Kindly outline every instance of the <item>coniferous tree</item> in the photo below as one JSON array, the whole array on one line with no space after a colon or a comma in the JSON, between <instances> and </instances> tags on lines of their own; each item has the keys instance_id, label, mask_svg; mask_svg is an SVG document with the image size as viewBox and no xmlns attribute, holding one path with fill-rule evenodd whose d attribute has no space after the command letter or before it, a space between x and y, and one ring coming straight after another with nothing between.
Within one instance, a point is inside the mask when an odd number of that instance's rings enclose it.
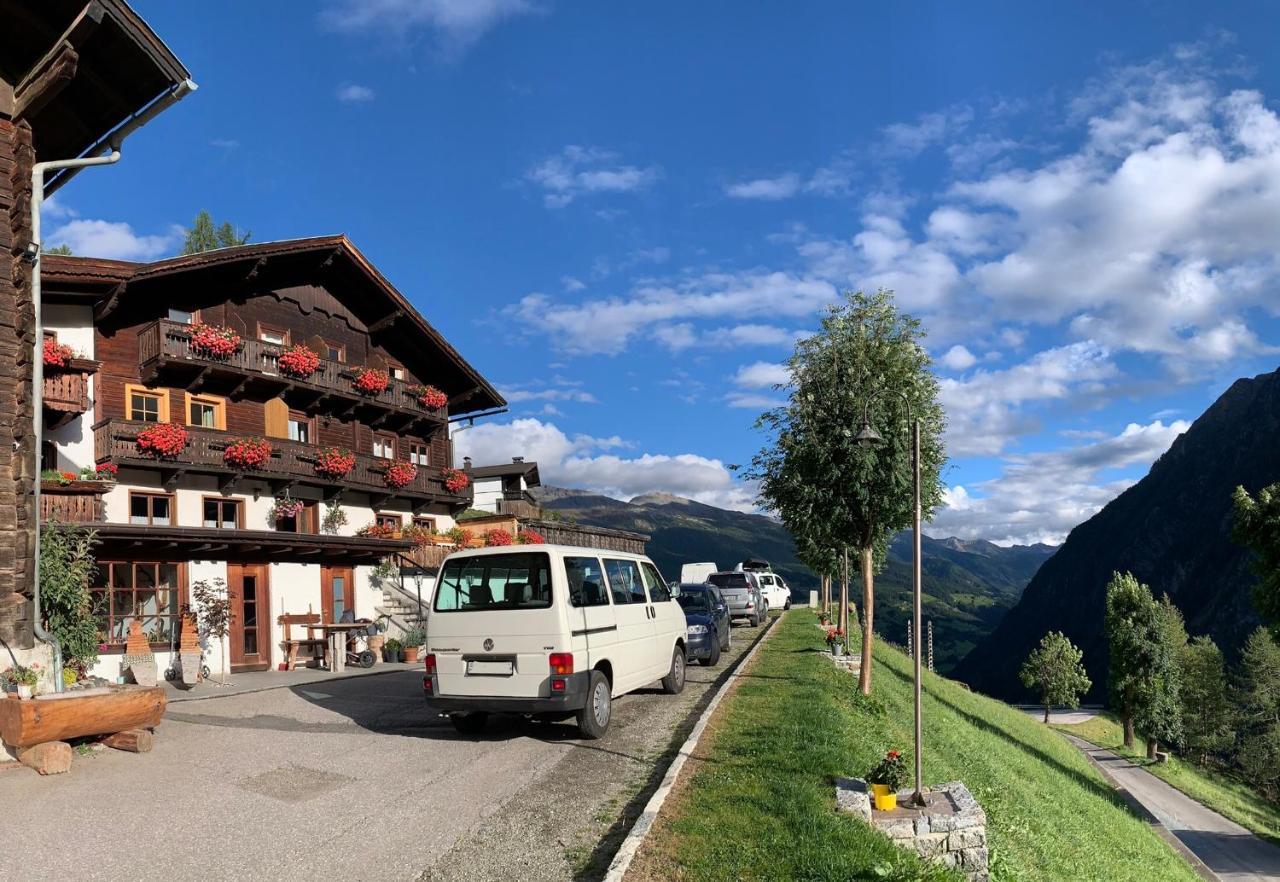
<instances>
[{"instance_id":1,"label":"coniferous tree","mask_svg":"<svg viewBox=\"0 0 1280 882\"><path fill-rule=\"evenodd\" d=\"M1233 710L1225 688L1227 683L1225 663L1222 652L1209 636L1198 636L1182 647L1180 654L1181 683L1180 694L1184 734L1183 743L1189 758L1201 765L1206 765L1212 757L1222 754L1229 750L1234 741Z\"/></svg>"},{"instance_id":2,"label":"coniferous tree","mask_svg":"<svg viewBox=\"0 0 1280 882\"><path fill-rule=\"evenodd\" d=\"M241 233L228 221L216 226L208 210L200 210L192 225L187 231L181 254L187 255L221 248L244 245L252 234L248 231Z\"/></svg>"},{"instance_id":3,"label":"coniferous tree","mask_svg":"<svg viewBox=\"0 0 1280 882\"><path fill-rule=\"evenodd\" d=\"M1280 644L1267 630L1259 628L1249 638L1242 653L1236 694L1239 714L1239 746L1237 762L1249 779L1262 789L1274 794L1280 786Z\"/></svg>"},{"instance_id":4,"label":"coniferous tree","mask_svg":"<svg viewBox=\"0 0 1280 882\"><path fill-rule=\"evenodd\" d=\"M53 255L72 256L73 252L68 244L65 243L48 249L43 253Z\"/></svg>"},{"instance_id":5,"label":"coniferous tree","mask_svg":"<svg viewBox=\"0 0 1280 882\"><path fill-rule=\"evenodd\" d=\"M1044 709L1044 723L1050 723L1050 709L1053 704L1075 706L1081 697L1092 685L1082 663L1082 651L1073 645L1067 637L1060 632L1050 632L1043 637L1038 648L1029 655L1020 672L1020 677L1024 685L1039 692Z\"/></svg>"}]
</instances>

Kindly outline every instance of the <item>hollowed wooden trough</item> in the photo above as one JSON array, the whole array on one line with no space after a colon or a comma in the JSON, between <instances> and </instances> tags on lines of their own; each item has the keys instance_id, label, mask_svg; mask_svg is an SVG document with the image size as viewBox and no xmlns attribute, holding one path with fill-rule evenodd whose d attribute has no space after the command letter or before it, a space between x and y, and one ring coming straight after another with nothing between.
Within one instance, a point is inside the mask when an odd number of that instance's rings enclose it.
<instances>
[{"instance_id":1,"label":"hollowed wooden trough","mask_svg":"<svg viewBox=\"0 0 1280 882\"><path fill-rule=\"evenodd\" d=\"M160 723L166 704L165 690L161 687L117 686L100 689L43 696L26 701L0 696L0 738L11 748L24 748L44 743L97 735L108 735L129 730L153 727Z\"/></svg>"}]
</instances>

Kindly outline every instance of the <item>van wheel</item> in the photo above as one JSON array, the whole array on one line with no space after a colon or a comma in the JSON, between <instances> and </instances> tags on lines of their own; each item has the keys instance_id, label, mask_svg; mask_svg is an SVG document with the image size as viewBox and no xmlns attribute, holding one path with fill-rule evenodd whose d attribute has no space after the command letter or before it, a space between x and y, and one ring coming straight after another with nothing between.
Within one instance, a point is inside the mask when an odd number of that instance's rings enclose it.
<instances>
[{"instance_id":1,"label":"van wheel","mask_svg":"<svg viewBox=\"0 0 1280 882\"><path fill-rule=\"evenodd\" d=\"M717 634L715 638L712 642L712 647L709 656L701 660L702 665L708 667L712 667L719 663L721 654L720 643Z\"/></svg>"},{"instance_id":2,"label":"van wheel","mask_svg":"<svg viewBox=\"0 0 1280 882\"><path fill-rule=\"evenodd\" d=\"M484 712L450 714L450 720L458 733L470 737L481 735L487 722L488 714Z\"/></svg>"},{"instance_id":3,"label":"van wheel","mask_svg":"<svg viewBox=\"0 0 1280 882\"><path fill-rule=\"evenodd\" d=\"M589 679L586 704L577 713L577 725L583 738L593 740L602 737L607 730L611 717L611 695L609 682L600 671L592 671Z\"/></svg>"},{"instance_id":4,"label":"van wheel","mask_svg":"<svg viewBox=\"0 0 1280 882\"><path fill-rule=\"evenodd\" d=\"M783 610L788 612L791 607L791 600L789 599L785 601Z\"/></svg>"},{"instance_id":5,"label":"van wheel","mask_svg":"<svg viewBox=\"0 0 1280 882\"><path fill-rule=\"evenodd\" d=\"M677 646L673 651L671 666L669 673L660 681L665 694L679 694L683 689L685 682L685 656L681 647Z\"/></svg>"}]
</instances>

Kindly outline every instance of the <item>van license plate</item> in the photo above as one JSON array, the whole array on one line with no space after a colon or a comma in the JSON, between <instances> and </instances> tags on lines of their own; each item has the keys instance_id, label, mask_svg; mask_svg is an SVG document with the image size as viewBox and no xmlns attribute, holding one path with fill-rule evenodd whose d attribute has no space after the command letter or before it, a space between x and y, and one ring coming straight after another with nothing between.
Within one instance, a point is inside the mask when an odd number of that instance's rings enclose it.
<instances>
[{"instance_id":1,"label":"van license plate","mask_svg":"<svg viewBox=\"0 0 1280 882\"><path fill-rule=\"evenodd\" d=\"M467 674L478 676L513 676L513 665L511 661L498 661L468 660L467 665Z\"/></svg>"}]
</instances>

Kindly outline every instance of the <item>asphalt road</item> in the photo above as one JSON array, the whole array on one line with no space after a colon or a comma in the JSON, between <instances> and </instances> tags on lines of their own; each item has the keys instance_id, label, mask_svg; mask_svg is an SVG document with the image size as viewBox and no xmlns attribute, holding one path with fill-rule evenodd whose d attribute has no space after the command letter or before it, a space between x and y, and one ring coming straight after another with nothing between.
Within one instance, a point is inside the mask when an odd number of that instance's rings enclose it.
<instances>
[{"instance_id":1,"label":"asphalt road","mask_svg":"<svg viewBox=\"0 0 1280 882\"><path fill-rule=\"evenodd\" d=\"M1261 880L1280 880L1280 847L1261 839L1246 829L1204 806L1127 759L1077 738L1067 736L1073 743L1100 764L1123 787L1156 817L1221 879L1230 882L1257 882Z\"/></svg>"},{"instance_id":2,"label":"asphalt road","mask_svg":"<svg viewBox=\"0 0 1280 882\"><path fill-rule=\"evenodd\" d=\"M711 687L763 629L735 629L733 649L714 670L692 664L684 693L673 697L649 688L616 701L611 732L598 742L580 742L571 724L536 724L512 718L492 724L482 739L464 739L445 720L430 715L422 702L420 673L401 672L171 704L149 755L105 751L77 757L70 774L43 778L24 768L0 773L0 878L10 882L33 880L208 880L269 878L275 880L561 880L598 878L660 774L659 761L679 744Z\"/></svg>"},{"instance_id":3,"label":"asphalt road","mask_svg":"<svg viewBox=\"0 0 1280 882\"><path fill-rule=\"evenodd\" d=\"M1068 725L1086 722L1094 718L1100 708L1090 708L1083 707L1075 709L1051 708L1050 713L1050 723ZM1018 708L1039 721L1043 721L1044 715L1043 706L1017 705Z\"/></svg>"}]
</instances>

